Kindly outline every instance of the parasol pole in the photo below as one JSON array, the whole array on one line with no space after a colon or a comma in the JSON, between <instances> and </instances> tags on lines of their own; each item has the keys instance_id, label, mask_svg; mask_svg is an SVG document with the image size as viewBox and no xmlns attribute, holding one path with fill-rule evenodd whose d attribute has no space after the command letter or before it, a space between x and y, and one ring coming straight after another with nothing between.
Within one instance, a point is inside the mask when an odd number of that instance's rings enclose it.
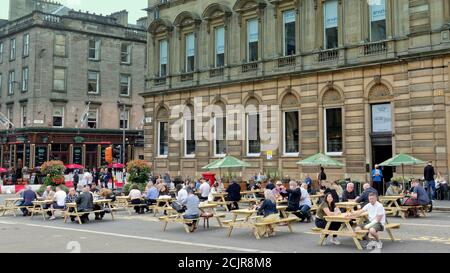
<instances>
[{"instance_id":1,"label":"parasol pole","mask_svg":"<svg viewBox=\"0 0 450 273\"><path fill-rule=\"evenodd\" d=\"M401 166L402 164L402 179L404 187L404 190L406 190L406 185L405 181L404 177L405 179L404 174L404 165L402 162Z\"/></svg>"}]
</instances>

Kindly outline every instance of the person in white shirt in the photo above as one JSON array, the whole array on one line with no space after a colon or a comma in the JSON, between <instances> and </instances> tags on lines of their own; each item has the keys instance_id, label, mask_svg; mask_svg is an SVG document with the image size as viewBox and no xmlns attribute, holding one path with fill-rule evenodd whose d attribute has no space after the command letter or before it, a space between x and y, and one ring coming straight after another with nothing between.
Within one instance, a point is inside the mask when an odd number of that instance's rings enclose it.
<instances>
[{"instance_id":1,"label":"person in white shirt","mask_svg":"<svg viewBox=\"0 0 450 273\"><path fill-rule=\"evenodd\" d=\"M82 178L80 183L83 188L85 186L88 185L90 186L92 183L93 178L91 174L87 169L83 174L83 178Z\"/></svg>"},{"instance_id":2,"label":"person in white shirt","mask_svg":"<svg viewBox=\"0 0 450 273\"><path fill-rule=\"evenodd\" d=\"M177 192L177 196L176 198L177 202L181 204L181 205L185 205L188 195L187 190L186 192L186 187L181 184L179 184L176 186Z\"/></svg>"},{"instance_id":3,"label":"person in white shirt","mask_svg":"<svg viewBox=\"0 0 450 273\"><path fill-rule=\"evenodd\" d=\"M215 182L213 186L210 191L210 192L208 196L208 202L213 202L215 201L214 194L220 193L219 192L219 183L217 182Z\"/></svg>"},{"instance_id":4,"label":"person in white shirt","mask_svg":"<svg viewBox=\"0 0 450 273\"><path fill-rule=\"evenodd\" d=\"M208 198L211 188L209 184L206 179L201 179L202 183L199 189L201 193L200 200L200 201L204 201L208 200Z\"/></svg>"},{"instance_id":5,"label":"person in white shirt","mask_svg":"<svg viewBox=\"0 0 450 273\"><path fill-rule=\"evenodd\" d=\"M65 208L65 200L67 195L65 191L63 191L60 187L56 187L56 191L53 198L54 202L51 208L52 218L51 216L50 220L54 220L56 219L55 215L55 211L57 210L61 210Z\"/></svg>"},{"instance_id":6,"label":"person in white shirt","mask_svg":"<svg viewBox=\"0 0 450 273\"><path fill-rule=\"evenodd\" d=\"M382 204L378 201L378 197L377 193L373 192L369 194L369 203L360 210L356 211L351 214L357 216L364 212L368 213L368 220L361 226L356 228L356 230L360 230L363 228L369 231L367 232L377 241L370 242L366 247L374 246L380 249L382 248L382 243L379 238L378 232L383 231L386 223L386 215L385 210ZM369 239L367 235L363 238L366 240Z\"/></svg>"},{"instance_id":7,"label":"person in white shirt","mask_svg":"<svg viewBox=\"0 0 450 273\"><path fill-rule=\"evenodd\" d=\"M139 205L143 203L142 197L143 197L141 192L137 184L133 184L132 187L131 191L129 193L128 198L130 198L131 202L131 204L135 205ZM137 206L134 207L136 213L140 214L144 214L144 211L145 207Z\"/></svg>"},{"instance_id":8,"label":"person in white shirt","mask_svg":"<svg viewBox=\"0 0 450 273\"><path fill-rule=\"evenodd\" d=\"M310 208L311 210L312 205L308 191L308 184L306 183L302 183L300 189L301 191L301 195L299 205L300 214L299 215L302 223L306 219L309 224L311 220Z\"/></svg>"}]
</instances>

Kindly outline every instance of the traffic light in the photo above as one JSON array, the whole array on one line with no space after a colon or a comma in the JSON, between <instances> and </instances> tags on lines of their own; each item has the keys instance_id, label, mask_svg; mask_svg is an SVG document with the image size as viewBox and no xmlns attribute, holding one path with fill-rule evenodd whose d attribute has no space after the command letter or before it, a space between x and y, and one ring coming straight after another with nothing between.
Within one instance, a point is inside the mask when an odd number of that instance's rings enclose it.
<instances>
[{"instance_id":1,"label":"traffic light","mask_svg":"<svg viewBox=\"0 0 450 273\"><path fill-rule=\"evenodd\" d=\"M114 147L113 156L113 158L117 160L118 161L122 160L121 159L122 153L122 147L119 145L118 145Z\"/></svg>"},{"instance_id":2,"label":"traffic light","mask_svg":"<svg viewBox=\"0 0 450 273\"><path fill-rule=\"evenodd\" d=\"M105 161L110 164L114 163L113 162L113 158L112 147L107 147L105 150Z\"/></svg>"}]
</instances>

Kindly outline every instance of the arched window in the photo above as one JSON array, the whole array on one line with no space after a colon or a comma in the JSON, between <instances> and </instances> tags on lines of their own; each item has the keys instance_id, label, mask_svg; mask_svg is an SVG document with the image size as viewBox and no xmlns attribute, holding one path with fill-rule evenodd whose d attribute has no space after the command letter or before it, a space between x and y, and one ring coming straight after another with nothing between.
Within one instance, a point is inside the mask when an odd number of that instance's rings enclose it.
<instances>
[{"instance_id":1,"label":"arched window","mask_svg":"<svg viewBox=\"0 0 450 273\"><path fill-rule=\"evenodd\" d=\"M148 29L148 32L151 33L153 43L149 46L153 46L153 56L156 56L154 65L153 70L156 77L165 77L170 74L169 71L169 49L170 35L173 29L173 27L169 20L161 19L157 19L151 23ZM160 82L156 82L156 84L161 83L165 83L165 81Z\"/></svg>"},{"instance_id":2,"label":"arched window","mask_svg":"<svg viewBox=\"0 0 450 273\"><path fill-rule=\"evenodd\" d=\"M392 98L391 93L388 87L382 83L378 83L370 88L368 95L368 100L370 104L371 116L371 132L375 134L380 133L388 133L392 132L392 117L391 102L390 102Z\"/></svg>"},{"instance_id":3,"label":"arched window","mask_svg":"<svg viewBox=\"0 0 450 273\"><path fill-rule=\"evenodd\" d=\"M252 98L248 99L246 105L246 148L247 156L252 157L259 157L261 154L261 139L260 135L261 129L261 118L258 107L259 107L259 102L256 98Z\"/></svg>"},{"instance_id":4,"label":"arched window","mask_svg":"<svg viewBox=\"0 0 450 273\"><path fill-rule=\"evenodd\" d=\"M330 155L341 155L343 151L343 119L342 102L343 98L341 94L337 89L331 87L323 93L322 98L322 102L324 109L324 142L325 152Z\"/></svg>"},{"instance_id":5,"label":"arched window","mask_svg":"<svg viewBox=\"0 0 450 273\"><path fill-rule=\"evenodd\" d=\"M269 0L275 7L275 15L277 23L277 31L276 35L277 43L277 47L279 47L279 52L280 56L289 56L297 54L299 48L299 44L300 30L298 22L299 22L299 10L300 0Z\"/></svg>"},{"instance_id":6,"label":"arched window","mask_svg":"<svg viewBox=\"0 0 450 273\"><path fill-rule=\"evenodd\" d=\"M181 52L180 56L184 59L180 63L182 64L181 71L184 73L193 73L195 70L198 62L196 59L198 55L198 50L197 46L198 42L198 26L200 25L201 21L200 17L196 14L191 12L184 11L177 16L174 22L174 24L177 28L179 32L178 34L181 42ZM185 78L188 79L193 79L191 78Z\"/></svg>"},{"instance_id":7,"label":"arched window","mask_svg":"<svg viewBox=\"0 0 450 273\"><path fill-rule=\"evenodd\" d=\"M281 103L283 126L283 155L290 156L298 156L300 149L299 143L300 129L300 114L298 106L299 106L297 97L291 93L287 93L283 98Z\"/></svg>"}]
</instances>

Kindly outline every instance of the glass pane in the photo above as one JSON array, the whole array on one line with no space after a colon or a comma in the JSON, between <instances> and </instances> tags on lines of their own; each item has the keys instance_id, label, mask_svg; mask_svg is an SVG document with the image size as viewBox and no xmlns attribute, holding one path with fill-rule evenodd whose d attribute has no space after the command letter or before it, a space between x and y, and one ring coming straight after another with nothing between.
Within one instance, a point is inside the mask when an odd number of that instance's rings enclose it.
<instances>
[{"instance_id":1,"label":"glass pane","mask_svg":"<svg viewBox=\"0 0 450 273\"><path fill-rule=\"evenodd\" d=\"M295 22L293 22L285 24L285 31L284 36L285 34L285 55L287 56L296 54L295 53L296 49L295 30Z\"/></svg>"},{"instance_id":2,"label":"glass pane","mask_svg":"<svg viewBox=\"0 0 450 273\"><path fill-rule=\"evenodd\" d=\"M326 134L327 140L327 152L342 152L342 110L339 108L335 109L326 109L326 128L327 136Z\"/></svg>"},{"instance_id":3,"label":"glass pane","mask_svg":"<svg viewBox=\"0 0 450 273\"><path fill-rule=\"evenodd\" d=\"M299 113L297 112L286 112L285 115L285 153L298 153L299 151Z\"/></svg>"},{"instance_id":4,"label":"glass pane","mask_svg":"<svg viewBox=\"0 0 450 273\"><path fill-rule=\"evenodd\" d=\"M326 29L326 49L330 49L337 48L338 46L338 29L337 27L335 28L330 28Z\"/></svg>"},{"instance_id":5,"label":"glass pane","mask_svg":"<svg viewBox=\"0 0 450 273\"><path fill-rule=\"evenodd\" d=\"M225 51L225 31L224 27L219 27L215 29L215 41L216 45L215 46L215 50L216 54L223 54Z\"/></svg>"},{"instance_id":6,"label":"glass pane","mask_svg":"<svg viewBox=\"0 0 450 273\"><path fill-rule=\"evenodd\" d=\"M168 155L168 123L166 122L160 122L159 125L159 155Z\"/></svg>"},{"instance_id":7,"label":"glass pane","mask_svg":"<svg viewBox=\"0 0 450 273\"><path fill-rule=\"evenodd\" d=\"M224 54L217 54L216 57L216 67L223 67L224 65Z\"/></svg>"},{"instance_id":8,"label":"glass pane","mask_svg":"<svg viewBox=\"0 0 450 273\"><path fill-rule=\"evenodd\" d=\"M249 62L253 62L258 60L258 42L253 42L249 44Z\"/></svg>"},{"instance_id":9,"label":"glass pane","mask_svg":"<svg viewBox=\"0 0 450 273\"><path fill-rule=\"evenodd\" d=\"M338 45L338 1L336 0L331 0L333 1L329 1L325 2L324 9L324 13L325 45L326 49L336 48Z\"/></svg>"},{"instance_id":10,"label":"glass pane","mask_svg":"<svg viewBox=\"0 0 450 273\"><path fill-rule=\"evenodd\" d=\"M249 154L259 154L261 150L260 139L260 119L259 115L248 115L248 146Z\"/></svg>"},{"instance_id":11,"label":"glass pane","mask_svg":"<svg viewBox=\"0 0 450 273\"><path fill-rule=\"evenodd\" d=\"M191 34L186 35L186 56L194 56L195 54L195 36L192 32Z\"/></svg>"},{"instance_id":12,"label":"glass pane","mask_svg":"<svg viewBox=\"0 0 450 273\"><path fill-rule=\"evenodd\" d=\"M195 63L195 57L193 56L191 56L187 58L187 64L186 71L188 72L192 72L194 71Z\"/></svg>"},{"instance_id":13,"label":"glass pane","mask_svg":"<svg viewBox=\"0 0 450 273\"><path fill-rule=\"evenodd\" d=\"M190 120L186 121L186 144L185 142L186 148L186 154L189 155L195 154L195 133L194 120Z\"/></svg>"},{"instance_id":14,"label":"glass pane","mask_svg":"<svg viewBox=\"0 0 450 273\"><path fill-rule=\"evenodd\" d=\"M386 22L385 20L381 20L379 21L371 22L371 41L381 41L386 39Z\"/></svg>"},{"instance_id":15,"label":"glass pane","mask_svg":"<svg viewBox=\"0 0 450 273\"><path fill-rule=\"evenodd\" d=\"M162 40L161 42L160 40L160 64L167 64L167 59L168 51L167 53L168 45L168 44L166 40Z\"/></svg>"},{"instance_id":16,"label":"glass pane","mask_svg":"<svg viewBox=\"0 0 450 273\"><path fill-rule=\"evenodd\" d=\"M370 4L370 18L371 22L377 21L384 20L386 19L385 0L379 0L375 1L372 1L368 4Z\"/></svg>"},{"instance_id":17,"label":"glass pane","mask_svg":"<svg viewBox=\"0 0 450 273\"><path fill-rule=\"evenodd\" d=\"M248 43L255 42L257 42L259 37L258 36L258 20L256 19L252 19L254 20L250 20L247 22L248 26Z\"/></svg>"},{"instance_id":18,"label":"glass pane","mask_svg":"<svg viewBox=\"0 0 450 273\"><path fill-rule=\"evenodd\" d=\"M215 154L225 154L226 152L226 118L224 117L217 117L216 120L215 127L216 125L215 132Z\"/></svg>"}]
</instances>

